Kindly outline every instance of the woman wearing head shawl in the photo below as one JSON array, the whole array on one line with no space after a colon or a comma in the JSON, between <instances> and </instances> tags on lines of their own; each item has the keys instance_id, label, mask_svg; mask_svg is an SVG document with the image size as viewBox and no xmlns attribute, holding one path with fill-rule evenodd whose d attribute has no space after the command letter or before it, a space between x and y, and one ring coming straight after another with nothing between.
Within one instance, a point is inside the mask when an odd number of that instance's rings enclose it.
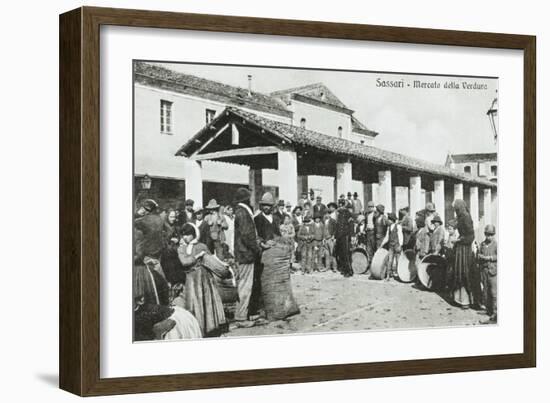
<instances>
[{"instance_id":1,"label":"woman wearing head shawl","mask_svg":"<svg viewBox=\"0 0 550 403\"><path fill-rule=\"evenodd\" d=\"M206 245L198 241L199 237L199 231L195 224L188 223L183 226L180 245L178 249L178 257L186 273L185 292L185 308L195 316L199 323L202 333L204 337L215 337L220 335L227 330L227 324L222 301L213 279L212 272L202 265L202 260L204 256L210 254Z\"/></svg>"},{"instance_id":2,"label":"woman wearing head shawl","mask_svg":"<svg viewBox=\"0 0 550 403\"><path fill-rule=\"evenodd\" d=\"M472 248L474 240L474 229L472 219L466 204L462 199L456 199L453 204L456 216L456 223L459 236L455 244L454 263L450 279L450 285L451 298L458 304L464 308L471 306L475 307L479 303L480 289L479 275L476 271L475 258Z\"/></svg>"}]
</instances>

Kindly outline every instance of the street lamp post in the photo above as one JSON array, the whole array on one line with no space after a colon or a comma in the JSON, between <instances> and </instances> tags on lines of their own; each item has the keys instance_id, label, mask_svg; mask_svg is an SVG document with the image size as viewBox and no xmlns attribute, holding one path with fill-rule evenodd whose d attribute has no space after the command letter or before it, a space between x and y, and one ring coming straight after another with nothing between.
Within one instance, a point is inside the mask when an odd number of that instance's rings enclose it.
<instances>
[{"instance_id":1,"label":"street lamp post","mask_svg":"<svg viewBox=\"0 0 550 403\"><path fill-rule=\"evenodd\" d=\"M498 100L499 99L495 98L494 99L489 110L487 111L487 115L489 119L492 131L493 131L494 139L495 143L497 142L498 132Z\"/></svg>"}]
</instances>

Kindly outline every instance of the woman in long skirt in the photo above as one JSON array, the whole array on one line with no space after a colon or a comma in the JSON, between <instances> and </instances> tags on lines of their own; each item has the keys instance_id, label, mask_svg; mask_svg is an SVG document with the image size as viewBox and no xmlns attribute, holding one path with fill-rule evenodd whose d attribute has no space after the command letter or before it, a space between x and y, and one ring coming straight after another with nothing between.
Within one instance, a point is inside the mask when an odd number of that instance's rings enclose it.
<instances>
[{"instance_id":1,"label":"woman in long skirt","mask_svg":"<svg viewBox=\"0 0 550 403\"><path fill-rule=\"evenodd\" d=\"M227 324L222 301L213 279L212 273L199 262L203 256L209 253L207 246L198 242L199 234L197 227L193 224L187 223L182 227L182 241L178 250L178 255L181 263L186 271L185 294L185 309L192 313L198 322L204 337L217 337L227 330Z\"/></svg>"},{"instance_id":2,"label":"woman in long skirt","mask_svg":"<svg viewBox=\"0 0 550 403\"><path fill-rule=\"evenodd\" d=\"M459 235L455 245L454 263L450 279L450 287L451 297L456 303L464 308L471 306L475 307L479 304L480 288L479 276L476 272L475 256L472 247L475 236L472 219L465 202L458 198L453 204L456 216L457 228Z\"/></svg>"}]
</instances>

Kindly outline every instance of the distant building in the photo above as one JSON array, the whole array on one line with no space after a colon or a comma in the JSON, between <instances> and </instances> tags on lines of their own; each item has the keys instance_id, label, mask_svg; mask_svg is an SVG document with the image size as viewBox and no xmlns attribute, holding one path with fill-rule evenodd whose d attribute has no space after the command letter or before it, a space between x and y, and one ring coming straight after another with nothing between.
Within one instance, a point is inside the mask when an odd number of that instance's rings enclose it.
<instances>
[{"instance_id":1,"label":"distant building","mask_svg":"<svg viewBox=\"0 0 550 403\"><path fill-rule=\"evenodd\" d=\"M459 154L448 154L446 159L445 166L464 174L479 178L487 179L494 182L497 182L498 171L497 154L496 152L494 153L481 153Z\"/></svg>"}]
</instances>

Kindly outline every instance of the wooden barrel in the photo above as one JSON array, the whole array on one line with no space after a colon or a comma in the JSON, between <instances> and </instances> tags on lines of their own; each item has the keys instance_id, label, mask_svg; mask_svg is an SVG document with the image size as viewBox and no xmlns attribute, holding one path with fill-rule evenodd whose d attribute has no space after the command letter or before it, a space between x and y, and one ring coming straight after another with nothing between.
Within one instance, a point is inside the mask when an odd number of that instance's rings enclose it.
<instances>
[{"instance_id":1,"label":"wooden barrel","mask_svg":"<svg viewBox=\"0 0 550 403\"><path fill-rule=\"evenodd\" d=\"M370 269L372 278L380 280L385 278L386 274L386 262L388 258L388 250L383 248L379 248L374 255L373 258Z\"/></svg>"},{"instance_id":2,"label":"wooden barrel","mask_svg":"<svg viewBox=\"0 0 550 403\"><path fill-rule=\"evenodd\" d=\"M444 287L446 275L447 261L443 256L433 254L425 256L417 266L419 280L426 289L436 291L441 289Z\"/></svg>"},{"instance_id":3,"label":"wooden barrel","mask_svg":"<svg viewBox=\"0 0 550 403\"><path fill-rule=\"evenodd\" d=\"M352 269L355 274L361 274L365 273L368 267L369 261L367 253L365 249L361 247L358 247L352 250L351 257L351 265Z\"/></svg>"},{"instance_id":4,"label":"wooden barrel","mask_svg":"<svg viewBox=\"0 0 550 403\"><path fill-rule=\"evenodd\" d=\"M400 281L407 283L412 282L416 279L417 274L416 259L416 255L413 253L411 254L406 252L401 254L398 260L397 267L397 273Z\"/></svg>"}]
</instances>

